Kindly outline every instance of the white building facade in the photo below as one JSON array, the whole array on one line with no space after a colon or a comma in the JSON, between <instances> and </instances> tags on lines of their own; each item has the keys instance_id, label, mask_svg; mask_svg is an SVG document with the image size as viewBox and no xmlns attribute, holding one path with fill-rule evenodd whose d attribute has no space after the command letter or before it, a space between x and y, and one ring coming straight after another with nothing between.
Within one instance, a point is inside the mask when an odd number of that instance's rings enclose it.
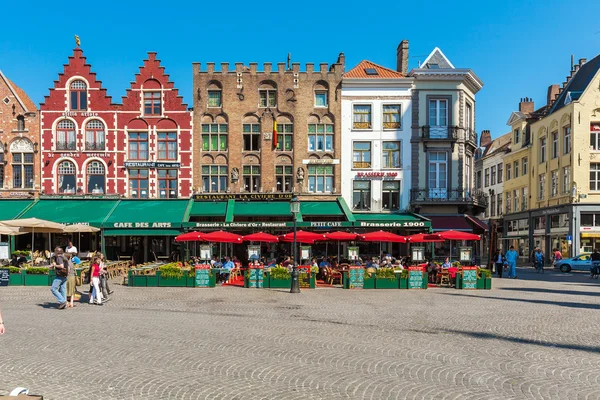
<instances>
[{"instance_id":1,"label":"white building facade","mask_svg":"<svg viewBox=\"0 0 600 400\"><path fill-rule=\"evenodd\" d=\"M410 203L411 175L411 137L412 113L411 100L413 79L406 77L402 71L395 71L365 60L344 75L342 83L342 153L341 157L342 171L342 194L345 201L354 213L390 213L399 212L408 208ZM402 64L399 60L399 70Z\"/></svg>"}]
</instances>

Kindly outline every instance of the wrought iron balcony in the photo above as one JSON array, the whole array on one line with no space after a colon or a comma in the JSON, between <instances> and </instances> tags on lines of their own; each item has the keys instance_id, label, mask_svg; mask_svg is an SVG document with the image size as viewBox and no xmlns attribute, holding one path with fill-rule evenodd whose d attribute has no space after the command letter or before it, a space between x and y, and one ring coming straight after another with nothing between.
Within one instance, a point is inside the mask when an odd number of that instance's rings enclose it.
<instances>
[{"instance_id":1,"label":"wrought iron balcony","mask_svg":"<svg viewBox=\"0 0 600 400\"><path fill-rule=\"evenodd\" d=\"M456 203L471 204L475 206L487 207L488 203L488 196L483 191L475 190L454 189L432 188L429 189L421 188L419 189L411 189L411 202L416 203Z\"/></svg>"},{"instance_id":2,"label":"wrought iron balcony","mask_svg":"<svg viewBox=\"0 0 600 400\"><path fill-rule=\"evenodd\" d=\"M76 144L74 141L70 142L60 142L60 141L56 143L56 149L59 150L75 150L76 148Z\"/></svg>"},{"instance_id":3,"label":"wrought iron balcony","mask_svg":"<svg viewBox=\"0 0 600 400\"><path fill-rule=\"evenodd\" d=\"M466 140L477 146L477 134L474 130L470 129L466 129L465 132Z\"/></svg>"},{"instance_id":4,"label":"wrought iron balcony","mask_svg":"<svg viewBox=\"0 0 600 400\"><path fill-rule=\"evenodd\" d=\"M450 126L422 126L421 129L422 138L429 140L458 140L458 128Z\"/></svg>"}]
</instances>

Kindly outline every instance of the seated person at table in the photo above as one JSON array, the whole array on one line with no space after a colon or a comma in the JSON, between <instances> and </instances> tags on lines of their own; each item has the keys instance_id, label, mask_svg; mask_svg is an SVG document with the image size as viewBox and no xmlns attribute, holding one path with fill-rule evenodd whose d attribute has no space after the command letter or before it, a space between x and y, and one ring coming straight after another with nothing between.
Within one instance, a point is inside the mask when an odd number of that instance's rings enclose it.
<instances>
[{"instance_id":1,"label":"seated person at table","mask_svg":"<svg viewBox=\"0 0 600 400\"><path fill-rule=\"evenodd\" d=\"M18 267L19 266L19 262L18 258L16 254L13 254L12 257L10 264L10 266L14 267Z\"/></svg>"},{"instance_id":2,"label":"seated person at table","mask_svg":"<svg viewBox=\"0 0 600 400\"><path fill-rule=\"evenodd\" d=\"M222 273L223 279L226 282L228 282L230 274L231 274L231 270L235 268L235 266L234 264L229 257L225 257L225 262L222 267L227 271Z\"/></svg>"},{"instance_id":3,"label":"seated person at table","mask_svg":"<svg viewBox=\"0 0 600 400\"><path fill-rule=\"evenodd\" d=\"M429 279L430 283L435 283L437 279L437 274L439 270L439 266L432 260L434 259L430 259L430 261L428 262L426 267L429 274Z\"/></svg>"},{"instance_id":4,"label":"seated person at table","mask_svg":"<svg viewBox=\"0 0 600 400\"><path fill-rule=\"evenodd\" d=\"M272 268L277 266L277 262L276 259L272 259L271 262L268 263L268 268Z\"/></svg>"},{"instance_id":5,"label":"seated person at table","mask_svg":"<svg viewBox=\"0 0 600 400\"><path fill-rule=\"evenodd\" d=\"M237 258L236 256L233 256L232 261L235 267L237 268L241 267L242 264L241 263Z\"/></svg>"},{"instance_id":6,"label":"seated person at table","mask_svg":"<svg viewBox=\"0 0 600 400\"><path fill-rule=\"evenodd\" d=\"M323 258L319 265L320 268L331 267L331 265L328 259Z\"/></svg>"},{"instance_id":7,"label":"seated person at table","mask_svg":"<svg viewBox=\"0 0 600 400\"><path fill-rule=\"evenodd\" d=\"M442 268L450 268L452 265L449 260L449 258L446 258L443 264L442 263Z\"/></svg>"}]
</instances>

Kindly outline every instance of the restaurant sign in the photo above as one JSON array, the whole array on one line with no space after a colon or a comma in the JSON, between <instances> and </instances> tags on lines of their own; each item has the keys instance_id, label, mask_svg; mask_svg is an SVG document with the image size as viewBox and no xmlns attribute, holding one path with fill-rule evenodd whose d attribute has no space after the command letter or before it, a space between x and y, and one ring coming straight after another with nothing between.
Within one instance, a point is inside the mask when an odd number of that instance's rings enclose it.
<instances>
[{"instance_id":1,"label":"restaurant sign","mask_svg":"<svg viewBox=\"0 0 600 400\"><path fill-rule=\"evenodd\" d=\"M403 222L358 222L354 225L361 227L376 227L397 228L416 228L429 226L426 222L422 221L407 221Z\"/></svg>"},{"instance_id":2,"label":"restaurant sign","mask_svg":"<svg viewBox=\"0 0 600 400\"><path fill-rule=\"evenodd\" d=\"M135 162L129 161L124 163L125 168L180 168L181 163L177 162Z\"/></svg>"},{"instance_id":3,"label":"restaurant sign","mask_svg":"<svg viewBox=\"0 0 600 400\"><path fill-rule=\"evenodd\" d=\"M294 225L292 221L284 221L268 222L264 221L260 222L241 221L239 222L193 222L183 223L183 227L194 228L256 228L260 229L279 228L292 228ZM332 222L297 222L296 227L301 228L325 229L340 228L346 228L353 227L353 223L348 221L336 221Z\"/></svg>"},{"instance_id":4,"label":"restaurant sign","mask_svg":"<svg viewBox=\"0 0 600 400\"><path fill-rule=\"evenodd\" d=\"M408 289L422 289L423 287L423 268L421 267L409 267L408 270L409 270L408 277Z\"/></svg>"},{"instance_id":5,"label":"restaurant sign","mask_svg":"<svg viewBox=\"0 0 600 400\"><path fill-rule=\"evenodd\" d=\"M147 222L117 222L113 223L113 228L171 228L172 224L169 222L155 222L151 223Z\"/></svg>"},{"instance_id":6,"label":"restaurant sign","mask_svg":"<svg viewBox=\"0 0 600 400\"><path fill-rule=\"evenodd\" d=\"M117 194L93 195L88 195L84 194L82 195L42 195L38 198L42 199L65 200L117 200L122 198L122 196Z\"/></svg>"},{"instance_id":7,"label":"restaurant sign","mask_svg":"<svg viewBox=\"0 0 600 400\"><path fill-rule=\"evenodd\" d=\"M204 194L194 194L194 200L199 201L225 201L229 200L252 201L290 201L293 195L290 193L237 193L233 194L225 193L208 193Z\"/></svg>"}]
</instances>

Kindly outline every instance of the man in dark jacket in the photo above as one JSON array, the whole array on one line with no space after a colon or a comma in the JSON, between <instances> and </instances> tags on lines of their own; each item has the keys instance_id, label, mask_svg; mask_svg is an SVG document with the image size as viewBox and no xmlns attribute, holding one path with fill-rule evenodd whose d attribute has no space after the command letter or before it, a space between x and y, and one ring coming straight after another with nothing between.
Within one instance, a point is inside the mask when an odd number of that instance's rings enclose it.
<instances>
[{"instance_id":1,"label":"man in dark jacket","mask_svg":"<svg viewBox=\"0 0 600 400\"><path fill-rule=\"evenodd\" d=\"M55 255L53 261L53 266L55 267L56 275L51 288L51 293L55 296L59 303L58 309L63 309L67 307L66 292L66 287L68 272L68 264L65 265L65 259L63 256L63 252L62 248L58 247L55 250Z\"/></svg>"}]
</instances>

